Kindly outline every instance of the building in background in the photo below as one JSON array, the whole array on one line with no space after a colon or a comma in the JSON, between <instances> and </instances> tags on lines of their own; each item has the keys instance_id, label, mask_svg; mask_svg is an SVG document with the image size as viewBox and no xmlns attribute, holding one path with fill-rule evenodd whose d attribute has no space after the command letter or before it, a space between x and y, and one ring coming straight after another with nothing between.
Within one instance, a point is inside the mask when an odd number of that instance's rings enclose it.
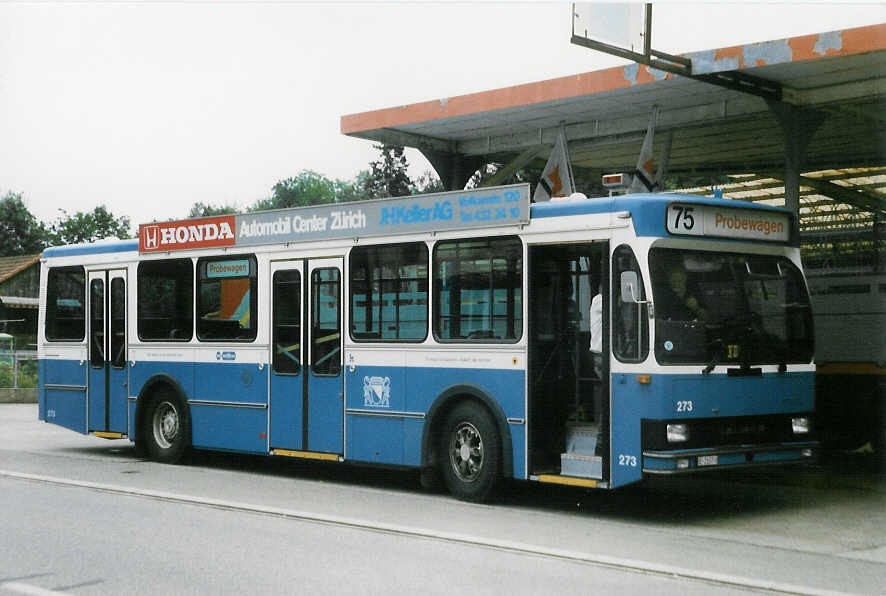
<instances>
[{"instance_id":1,"label":"building in background","mask_svg":"<svg viewBox=\"0 0 886 596\"><path fill-rule=\"evenodd\" d=\"M0 331L14 336L16 350L35 350L37 333L40 263L40 254L10 257L0 257Z\"/></svg>"}]
</instances>

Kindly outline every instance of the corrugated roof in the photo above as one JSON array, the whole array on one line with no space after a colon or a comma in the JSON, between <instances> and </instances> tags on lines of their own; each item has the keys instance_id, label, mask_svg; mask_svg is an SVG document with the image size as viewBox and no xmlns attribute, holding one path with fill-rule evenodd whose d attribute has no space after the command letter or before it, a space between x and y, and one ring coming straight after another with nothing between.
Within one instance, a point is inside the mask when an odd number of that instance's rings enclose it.
<instances>
[{"instance_id":1,"label":"corrugated roof","mask_svg":"<svg viewBox=\"0 0 886 596\"><path fill-rule=\"evenodd\" d=\"M762 98L634 64L489 91L342 116L342 134L441 153L448 153L503 164L534 147L540 148L532 164L543 165L555 140L561 121L565 124L573 166L605 172L633 170L653 105L660 109L655 146L658 156L669 130L674 132L669 171L690 174L772 173L784 168L784 137L776 116ZM886 23L864 27L691 53L694 72L708 74L733 70L782 85L786 102L804 109L818 120L808 123L809 130L815 129L805 160L809 171L886 165Z\"/></svg>"}]
</instances>

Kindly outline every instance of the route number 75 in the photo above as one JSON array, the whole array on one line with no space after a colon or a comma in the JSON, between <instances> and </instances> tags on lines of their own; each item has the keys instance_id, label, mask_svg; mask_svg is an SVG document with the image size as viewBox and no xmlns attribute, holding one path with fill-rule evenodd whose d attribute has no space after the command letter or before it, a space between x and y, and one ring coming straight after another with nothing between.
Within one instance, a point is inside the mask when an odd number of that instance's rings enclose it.
<instances>
[{"instance_id":1,"label":"route number 75","mask_svg":"<svg viewBox=\"0 0 886 596\"><path fill-rule=\"evenodd\" d=\"M694 228L695 220L692 214L695 208L691 207L676 206L672 208L675 213L674 228L679 229L682 223L683 228L688 231L690 231Z\"/></svg>"},{"instance_id":2,"label":"route number 75","mask_svg":"<svg viewBox=\"0 0 886 596\"><path fill-rule=\"evenodd\" d=\"M668 207L667 228L670 233L677 234L703 235L702 226L695 207L684 205L673 204Z\"/></svg>"}]
</instances>

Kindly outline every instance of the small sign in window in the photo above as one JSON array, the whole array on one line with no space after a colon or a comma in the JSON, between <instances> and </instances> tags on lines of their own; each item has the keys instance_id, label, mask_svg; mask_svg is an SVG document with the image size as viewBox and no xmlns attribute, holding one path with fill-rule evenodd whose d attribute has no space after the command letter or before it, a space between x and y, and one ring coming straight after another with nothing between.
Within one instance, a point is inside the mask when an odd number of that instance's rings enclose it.
<instances>
[{"instance_id":1,"label":"small sign in window","mask_svg":"<svg viewBox=\"0 0 886 596\"><path fill-rule=\"evenodd\" d=\"M236 260L212 261L207 263L206 274L207 278L217 278L240 277L249 275L249 259Z\"/></svg>"}]
</instances>

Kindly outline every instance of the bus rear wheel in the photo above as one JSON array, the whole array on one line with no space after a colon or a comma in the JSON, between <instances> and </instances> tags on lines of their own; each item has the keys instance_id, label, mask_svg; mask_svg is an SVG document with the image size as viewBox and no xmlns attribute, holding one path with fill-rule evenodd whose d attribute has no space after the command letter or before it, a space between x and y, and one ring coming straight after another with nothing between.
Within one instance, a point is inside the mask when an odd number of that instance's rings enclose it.
<instances>
[{"instance_id":1,"label":"bus rear wheel","mask_svg":"<svg viewBox=\"0 0 886 596\"><path fill-rule=\"evenodd\" d=\"M190 436L191 432L189 415L181 399L169 391L163 391L153 398L148 405L148 409L143 419L142 437L144 445L150 458L158 462L171 464L180 462L186 454L190 446Z\"/></svg>"},{"instance_id":2,"label":"bus rear wheel","mask_svg":"<svg viewBox=\"0 0 886 596\"><path fill-rule=\"evenodd\" d=\"M484 502L493 497L501 476L501 447L499 433L494 420L485 408L473 402L462 402L453 408L446 417L439 447L439 467L448 490L459 499L474 502Z\"/></svg>"}]
</instances>

